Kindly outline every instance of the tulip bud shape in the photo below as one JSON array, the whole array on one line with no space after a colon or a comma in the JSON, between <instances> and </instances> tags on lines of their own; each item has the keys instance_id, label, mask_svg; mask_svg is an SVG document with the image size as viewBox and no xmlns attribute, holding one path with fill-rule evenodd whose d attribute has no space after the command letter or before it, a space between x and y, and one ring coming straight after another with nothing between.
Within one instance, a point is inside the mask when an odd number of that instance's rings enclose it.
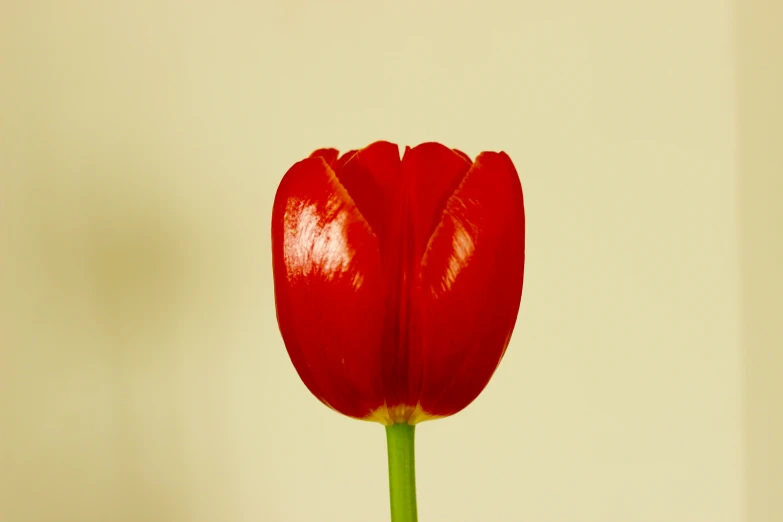
<instances>
[{"instance_id":1,"label":"tulip bud shape","mask_svg":"<svg viewBox=\"0 0 783 522\"><path fill-rule=\"evenodd\" d=\"M401 423L410 425L455 414L470 404L484 389L504 355L516 321L522 293L525 255L525 214L521 183L511 159L504 152L482 152L473 162L466 154L432 142L405 149L402 158L396 144L381 141L341 155L335 149L321 149L291 167L282 179L275 198L272 217L272 239L274 292L279 329L294 367L310 392L327 406L347 416L392 426Z\"/></svg>"}]
</instances>

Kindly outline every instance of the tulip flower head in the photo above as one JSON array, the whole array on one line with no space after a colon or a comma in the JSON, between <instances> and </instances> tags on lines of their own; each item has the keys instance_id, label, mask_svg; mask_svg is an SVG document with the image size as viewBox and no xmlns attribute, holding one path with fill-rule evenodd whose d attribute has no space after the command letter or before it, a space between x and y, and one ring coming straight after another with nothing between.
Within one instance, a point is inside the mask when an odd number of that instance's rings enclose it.
<instances>
[{"instance_id":1,"label":"tulip flower head","mask_svg":"<svg viewBox=\"0 0 783 522\"><path fill-rule=\"evenodd\" d=\"M274 290L279 328L293 364L305 385L323 404L350 417L391 425L397 423L411 424L452 415L469 405L484 389L504 355L517 318L522 293L525 252L525 215L521 182L509 157L503 152L483 152L473 162L466 154L432 142L405 149L402 159L396 144L380 141L359 150L339 155L336 149L320 149L288 169L279 186L273 206L272 231Z\"/></svg>"},{"instance_id":2,"label":"tulip flower head","mask_svg":"<svg viewBox=\"0 0 783 522\"><path fill-rule=\"evenodd\" d=\"M334 149L319 149L290 168L279 185L272 212L272 246L275 301L279 328L294 367L311 393L327 406L350 417L386 425L392 522L417 522L414 458L415 424L455 414L471 403L484 389L504 355L516 321L522 293L525 252L525 216L521 182L507 154L484 151L473 161L463 153L436 143L423 143L400 154L397 145L381 141L341 155Z\"/></svg>"}]
</instances>

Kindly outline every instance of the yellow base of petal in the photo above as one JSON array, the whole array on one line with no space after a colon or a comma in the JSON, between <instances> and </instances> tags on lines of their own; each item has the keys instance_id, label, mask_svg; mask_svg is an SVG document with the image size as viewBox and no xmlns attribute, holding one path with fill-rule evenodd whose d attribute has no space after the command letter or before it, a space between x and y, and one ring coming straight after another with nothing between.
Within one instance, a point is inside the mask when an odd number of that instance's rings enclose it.
<instances>
[{"instance_id":1,"label":"yellow base of petal","mask_svg":"<svg viewBox=\"0 0 783 522\"><path fill-rule=\"evenodd\" d=\"M442 418L442 416L431 414L423 410L421 406L418 404L414 406L408 405L400 405L389 407L385 405L378 408L362 419L363 420L380 423L386 426L392 425L396 423L406 423L410 425L415 425L422 422Z\"/></svg>"}]
</instances>

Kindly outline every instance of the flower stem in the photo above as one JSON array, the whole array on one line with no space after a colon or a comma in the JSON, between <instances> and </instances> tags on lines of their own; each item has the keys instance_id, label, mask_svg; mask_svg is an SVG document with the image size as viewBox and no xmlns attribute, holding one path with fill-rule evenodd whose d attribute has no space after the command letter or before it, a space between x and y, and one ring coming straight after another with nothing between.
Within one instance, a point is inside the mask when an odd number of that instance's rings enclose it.
<instances>
[{"instance_id":1,"label":"flower stem","mask_svg":"<svg viewBox=\"0 0 783 522\"><path fill-rule=\"evenodd\" d=\"M390 498L391 510L391 522L417 522L417 510L415 476L415 465L414 440L415 426L404 423L397 423L386 427L388 458Z\"/></svg>"}]
</instances>

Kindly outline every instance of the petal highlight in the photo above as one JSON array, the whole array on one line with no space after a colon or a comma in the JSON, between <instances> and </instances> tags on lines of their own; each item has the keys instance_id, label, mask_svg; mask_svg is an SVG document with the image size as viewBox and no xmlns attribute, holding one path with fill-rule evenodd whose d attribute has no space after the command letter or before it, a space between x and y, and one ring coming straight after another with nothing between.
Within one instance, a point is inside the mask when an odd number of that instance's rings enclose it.
<instances>
[{"instance_id":1,"label":"petal highlight","mask_svg":"<svg viewBox=\"0 0 783 522\"><path fill-rule=\"evenodd\" d=\"M432 416L447 416L458 412L471 403L486 386L504 354L516 321L522 293L525 253L525 214L521 184L512 163L505 153L485 153L478 157L462 183L447 203L441 220L424 257L417 291L414 329L420 336L423 365L423 378L419 403L423 412Z\"/></svg>"},{"instance_id":2,"label":"petal highlight","mask_svg":"<svg viewBox=\"0 0 783 522\"><path fill-rule=\"evenodd\" d=\"M384 405L380 376L380 346L384 306L379 296L383 290L378 242L367 223L323 156L313 156L294 165L285 175L278 189L273 207L272 228L273 266L278 324L293 364L308 389L325 404L346 415L363 419Z\"/></svg>"}]
</instances>

